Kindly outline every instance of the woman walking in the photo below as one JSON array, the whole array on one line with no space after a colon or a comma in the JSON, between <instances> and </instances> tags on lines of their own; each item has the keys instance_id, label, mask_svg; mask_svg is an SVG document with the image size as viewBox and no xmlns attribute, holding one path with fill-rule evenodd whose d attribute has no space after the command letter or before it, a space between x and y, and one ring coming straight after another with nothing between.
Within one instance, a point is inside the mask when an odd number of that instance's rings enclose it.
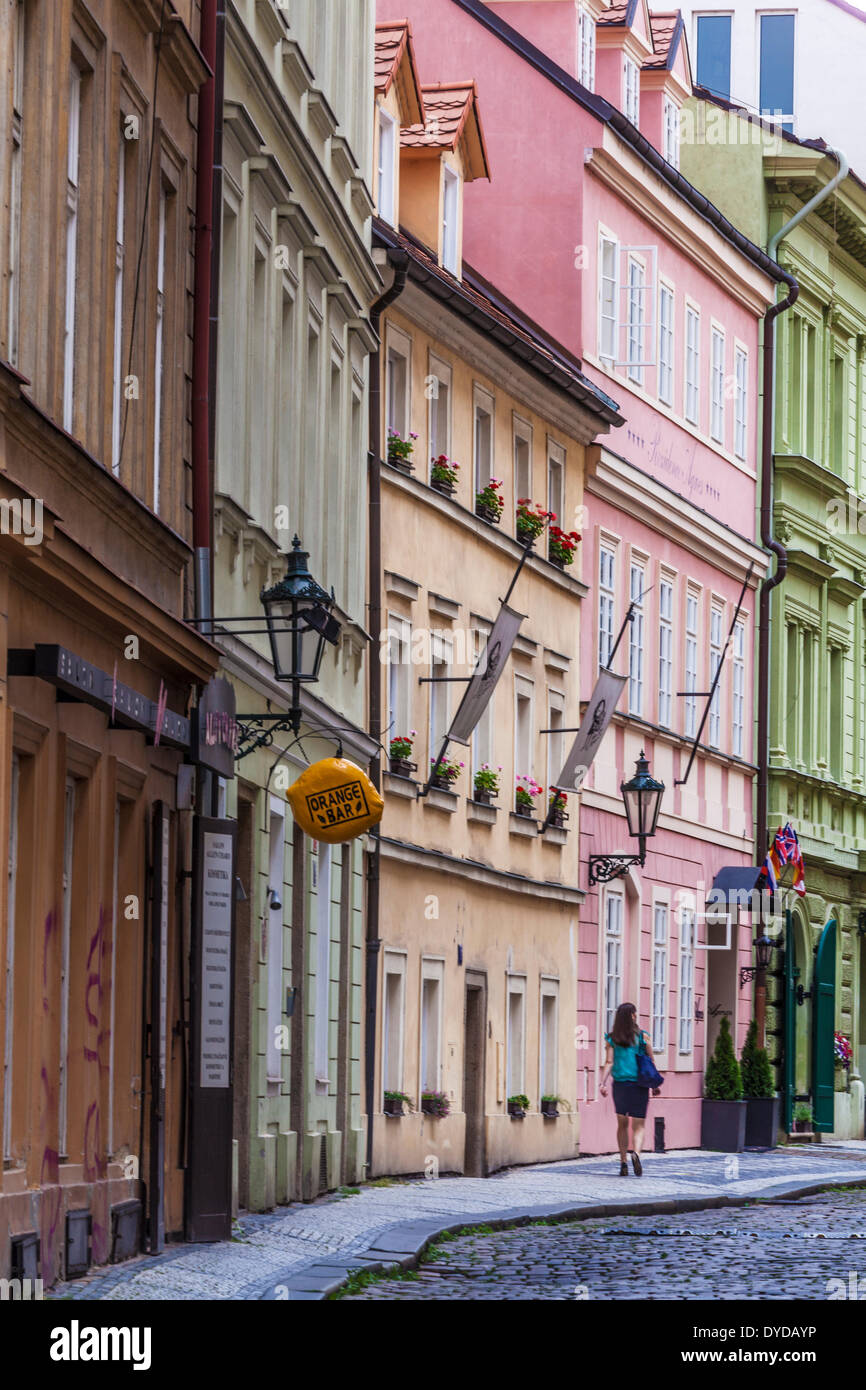
<instances>
[{"instance_id":1,"label":"woman walking","mask_svg":"<svg viewBox=\"0 0 866 1390\"><path fill-rule=\"evenodd\" d=\"M641 1154L649 1095L649 1087L637 1084L638 1070L637 1056L642 1049L652 1059L653 1053L649 1037L639 1028L636 1007L631 1003L621 1003L617 1009L611 1032L604 1037L606 1042L605 1071L601 1080L600 1094L606 1098L608 1078L612 1072L614 1105L617 1117L617 1142L621 1160L620 1176L628 1176L629 1120L632 1124L631 1149L635 1176L642 1176ZM653 1095L660 1095L659 1089L653 1089Z\"/></svg>"}]
</instances>

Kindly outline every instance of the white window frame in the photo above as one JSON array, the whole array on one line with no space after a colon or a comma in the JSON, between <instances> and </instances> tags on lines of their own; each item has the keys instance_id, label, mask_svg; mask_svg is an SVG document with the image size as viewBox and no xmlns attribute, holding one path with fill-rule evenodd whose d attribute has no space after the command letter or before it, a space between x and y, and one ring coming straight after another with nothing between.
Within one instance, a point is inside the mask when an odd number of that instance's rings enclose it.
<instances>
[{"instance_id":1,"label":"white window frame","mask_svg":"<svg viewBox=\"0 0 866 1390\"><path fill-rule=\"evenodd\" d=\"M508 973L506 977L506 1097L511 1095L525 1094L526 1078L526 1035L527 1031L526 1004L526 976ZM520 1019L519 1037L515 1039L512 1024L511 1000L516 997L521 1001L519 1009Z\"/></svg>"},{"instance_id":2,"label":"white window frame","mask_svg":"<svg viewBox=\"0 0 866 1390\"><path fill-rule=\"evenodd\" d=\"M747 454L748 420L748 367L749 357L747 349L736 343L735 351L734 455L739 459L745 461Z\"/></svg>"},{"instance_id":3,"label":"white window frame","mask_svg":"<svg viewBox=\"0 0 866 1390\"><path fill-rule=\"evenodd\" d=\"M726 338L724 330L714 322L711 326L711 406L710 433L713 440L724 447L725 439L725 382Z\"/></svg>"},{"instance_id":4,"label":"white window frame","mask_svg":"<svg viewBox=\"0 0 866 1390\"><path fill-rule=\"evenodd\" d=\"M442 267L456 277L459 271L459 240L460 178L458 173L448 165L443 162L442 211Z\"/></svg>"},{"instance_id":5,"label":"white window frame","mask_svg":"<svg viewBox=\"0 0 866 1390\"><path fill-rule=\"evenodd\" d=\"M389 612L387 616L388 652L388 739L400 735L408 735L412 726L411 708L412 704L412 626L409 620L399 615Z\"/></svg>"},{"instance_id":6,"label":"white window frame","mask_svg":"<svg viewBox=\"0 0 866 1390\"><path fill-rule=\"evenodd\" d=\"M512 450L514 478L515 517L518 499L522 497L532 497L533 465L533 434L532 425L514 412L512 418ZM521 443L526 445L526 480L520 478L521 466L518 457L518 447ZM524 480L526 484L525 489L522 485Z\"/></svg>"},{"instance_id":7,"label":"white window frame","mask_svg":"<svg viewBox=\"0 0 866 1390\"><path fill-rule=\"evenodd\" d=\"M634 255L629 255L627 262L627 280L626 284L627 304L627 366L629 379L642 386L644 380L643 365L646 355L645 351L646 339L646 319L645 306L647 286L646 281L646 266L642 259Z\"/></svg>"},{"instance_id":8,"label":"white window frame","mask_svg":"<svg viewBox=\"0 0 866 1390\"><path fill-rule=\"evenodd\" d=\"M654 1052L661 1055L667 1048L669 966L669 922L670 908L668 902L656 899L653 904L653 928L651 974L651 1039Z\"/></svg>"},{"instance_id":9,"label":"white window frame","mask_svg":"<svg viewBox=\"0 0 866 1390\"><path fill-rule=\"evenodd\" d=\"M475 383L473 390L473 477L476 491L481 491L488 484L491 477L495 475L494 465L495 451L495 398L489 391ZM489 420L489 445L486 458L482 457L481 440L479 430L483 428L482 419L485 415Z\"/></svg>"},{"instance_id":10,"label":"white window frame","mask_svg":"<svg viewBox=\"0 0 866 1390\"><path fill-rule=\"evenodd\" d=\"M679 912L679 972L678 995L678 1053L680 1057L691 1055L694 1047L694 977L697 922L695 908L683 906Z\"/></svg>"},{"instance_id":11,"label":"white window frame","mask_svg":"<svg viewBox=\"0 0 866 1390\"><path fill-rule=\"evenodd\" d=\"M556 779L563 766L565 759L565 732L551 732L546 737L547 767L547 789L556 786ZM547 727L552 730L563 729L565 721L565 696L563 692L548 688L547 696L548 708Z\"/></svg>"},{"instance_id":12,"label":"white window frame","mask_svg":"<svg viewBox=\"0 0 866 1390\"><path fill-rule=\"evenodd\" d=\"M579 14L578 55L579 62L578 81L590 92L595 92L596 34L596 24L594 15L585 6L581 6Z\"/></svg>"},{"instance_id":13,"label":"white window frame","mask_svg":"<svg viewBox=\"0 0 866 1390\"><path fill-rule=\"evenodd\" d=\"M440 1091L442 1087L442 1075L445 962L443 958L424 956L421 961L419 1012L419 1098L422 1091L429 1090ZM429 981L436 985L436 1008L435 1031L433 1039L433 1057L431 1062L430 1049L431 1038L427 1037L425 1007L425 986ZM428 1080L428 1074L431 1070L435 1075L431 1084Z\"/></svg>"},{"instance_id":14,"label":"white window frame","mask_svg":"<svg viewBox=\"0 0 866 1390\"><path fill-rule=\"evenodd\" d=\"M598 657L599 667L606 667L614 643L616 609L616 580L617 546L605 538L601 538L599 546L598 569Z\"/></svg>"},{"instance_id":15,"label":"white window frame","mask_svg":"<svg viewBox=\"0 0 866 1390\"><path fill-rule=\"evenodd\" d=\"M724 609L721 600L712 600L710 608L710 686L715 676L716 672L722 662L724 646ZM708 741L710 746L716 749L720 748L721 734L721 692L722 682L721 677L710 702L708 726Z\"/></svg>"},{"instance_id":16,"label":"white window frame","mask_svg":"<svg viewBox=\"0 0 866 1390\"><path fill-rule=\"evenodd\" d=\"M66 205L65 298L62 423L68 433L72 433L74 422L75 347L76 325L76 302L78 259L78 223L80 188L80 147L83 73L75 62L70 65L69 84L69 109L67 155Z\"/></svg>"},{"instance_id":17,"label":"white window frame","mask_svg":"<svg viewBox=\"0 0 866 1390\"><path fill-rule=\"evenodd\" d=\"M613 366L619 358L618 326L619 290L619 271L620 257L618 240L601 228L599 232L598 311L598 355L601 360Z\"/></svg>"},{"instance_id":18,"label":"white window frame","mask_svg":"<svg viewBox=\"0 0 866 1390\"><path fill-rule=\"evenodd\" d=\"M429 453L432 460L442 454L450 457L451 442L452 390L452 366L431 352L428 363L428 384L429 390L428 413L428 425Z\"/></svg>"},{"instance_id":19,"label":"white window frame","mask_svg":"<svg viewBox=\"0 0 866 1390\"><path fill-rule=\"evenodd\" d=\"M383 953L382 1011L382 1092L388 1090L403 1091L407 959L405 952L387 949ZM388 986L388 975L399 978L397 1016L392 1018ZM396 1067L396 1076L389 1072L392 1060Z\"/></svg>"},{"instance_id":20,"label":"white window frame","mask_svg":"<svg viewBox=\"0 0 866 1390\"><path fill-rule=\"evenodd\" d=\"M538 1089L539 1101L544 1094L558 1094L559 1075L558 1056L559 1012L559 981L552 977L541 976L539 989L538 1066ZM553 1000L552 1012L553 1020L551 1029L552 1039L547 1036L545 1030L545 1000Z\"/></svg>"},{"instance_id":21,"label":"white window frame","mask_svg":"<svg viewBox=\"0 0 866 1390\"><path fill-rule=\"evenodd\" d=\"M626 117L636 128L639 124L640 104L640 70L636 62L626 54L623 58L623 113Z\"/></svg>"},{"instance_id":22,"label":"white window frame","mask_svg":"<svg viewBox=\"0 0 866 1390\"><path fill-rule=\"evenodd\" d=\"M517 776L533 777L534 755L534 686L532 681L526 677L515 674L514 681L514 766L515 788ZM525 751L521 746L524 730L520 715L523 702L527 704L526 717L528 733Z\"/></svg>"},{"instance_id":23,"label":"white window frame","mask_svg":"<svg viewBox=\"0 0 866 1390\"><path fill-rule=\"evenodd\" d=\"M644 600L646 585L646 559L632 554L629 570L629 591L630 603L634 605L629 634L629 713L639 716L643 715L645 639Z\"/></svg>"},{"instance_id":24,"label":"white window frame","mask_svg":"<svg viewBox=\"0 0 866 1390\"><path fill-rule=\"evenodd\" d=\"M683 414L686 421L699 429L700 419L700 348L701 316L700 309L693 303L686 301L685 309L684 358L685 363L683 395Z\"/></svg>"},{"instance_id":25,"label":"white window frame","mask_svg":"<svg viewBox=\"0 0 866 1390\"><path fill-rule=\"evenodd\" d=\"M429 759L437 758L451 719L450 685L447 680L436 682L431 680L429 688ZM449 676L453 665L453 638L449 632L431 632L431 650L430 677Z\"/></svg>"},{"instance_id":26,"label":"white window frame","mask_svg":"<svg viewBox=\"0 0 866 1390\"><path fill-rule=\"evenodd\" d=\"M675 101L667 94L664 98L663 116L664 134L664 156L666 161L676 169L680 168L680 110Z\"/></svg>"},{"instance_id":27,"label":"white window frame","mask_svg":"<svg viewBox=\"0 0 866 1390\"><path fill-rule=\"evenodd\" d=\"M673 286L667 282L659 280L659 310L658 314L659 330L658 355L658 395L661 402L669 407L673 407L674 393L674 368L675 334L674 322L675 310L675 292Z\"/></svg>"},{"instance_id":28,"label":"white window frame","mask_svg":"<svg viewBox=\"0 0 866 1390\"><path fill-rule=\"evenodd\" d=\"M657 716L659 725L668 728L673 728L674 666L673 616L674 612L675 578L672 574L661 573L659 580L658 702Z\"/></svg>"},{"instance_id":29,"label":"white window frame","mask_svg":"<svg viewBox=\"0 0 866 1390\"><path fill-rule=\"evenodd\" d=\"M471 742L472 759L473 791L474 796L474 776L481 768L484 763L492 765L494 758L495 721L494 716L496 693L494 689L484 711L473 730ZM474 656L473 671L486 647L490 629L485 627L475 627L473 631L473 652Z\"/></svg>"},{"instance_id":30,"label":"white window frame","mask_svg":"<svg viewBox=\"0 0 866 1390\"><path fill-rule=\"evenodd\" d=\"M411 379L412 341L406 334L389 323L386 328L385 371L385 451L387 456L388 431L394 428L403 440L409 437L411 426ZM397 364L401 364L402 382L397 381Z\"/></svg>"},{"instance_id":31,"label":"white window frame","mask_svg":"<svg viewBox=\"0 0 866 1390\"><path fill-rule=\"evenodd\" d=\"M392 115L379 106L378 111L378 157L377 180L377 209L380 217L391 225L395 225L396 205L396 167L398 139L397 134L397 123Z\"/></svg>"},{"instance_id":32,"label":"white window frame","mask_svg":"<svg viewBox=\"0 0 866 1390\"><path fill-rule=\"evenodd\" d=\"M602 923L603 948L601 977L602 981L602 1007L604 1023L603 1034L610 1033L617 1008L623 997L623 963L625 932L625 895L621 888L609 887L605 890Z\"/></svg>"},{"instance_id":33,"label":"white window frame","mask_svg":"<svg viewBox=\"0 0 866 1390\"><path fill-rule=\"evenodd\" d=\"M699 673L700 591L689 584L685 598L686 611L685 638L684 689L689 693L685 696L684 714L684 732L686 737L693 738L697 731L697 696ZM690 617L694 611L694 620Z\"/></svg>"},{"instance_id":34,"label":"white window frame","mask_svg":"<svg viewBox=\"0 0 866 1390\"><path fill-rule=\"evenodd\" d=\"M745 622L739 619L735 624L733 638L732 682L732 752L736 757L744 758L745 733Z\"/></svg>"},{"instance_id":35,"label":"white window frame","mask_svg":"<svg viewBox=\"0 0 866 1390\"><path fill-rule=\"evenodd\" d=\"M548 436L547 445L547 509L555 513L556 524L562 526L565 502L566 449Z\"/></svg>"}]
</instances>

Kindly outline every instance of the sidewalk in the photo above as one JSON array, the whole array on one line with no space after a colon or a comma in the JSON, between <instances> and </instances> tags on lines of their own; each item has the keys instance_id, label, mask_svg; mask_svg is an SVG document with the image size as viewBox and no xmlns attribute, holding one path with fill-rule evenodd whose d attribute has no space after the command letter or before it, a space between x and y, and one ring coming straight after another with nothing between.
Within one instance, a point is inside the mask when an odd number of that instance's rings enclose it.
<instances>
[{"instance_id":1,"label":"sidewalk","mask_svg":"<svg viewBox=\"0 0 866 1390\"><path fill-rule=\"evenodd\" d=\"M644 1177L618 1178L618 1157L584 1158L503 1171L486 1179L454 1177L364 1187L358 1195L326 1197L310 1204L294 1204L266 1214L242 1214L231 1241L205 1245L178 1245L161 1254L95 1270L85 1278L55 1285L48 1297L105 1300L319 1300L343 1282L352 1268L411 1264L436 1233L465 1224L510 1224L547 1217L616 1215L621 1212L685 1211L740 1204L756 1197L788 1198L830 1184L866 1183L866 1152L862 1143L856 1147L814 1145L734 1155L685 1150L644 1156Z\"/></svg>"}]
</instances>

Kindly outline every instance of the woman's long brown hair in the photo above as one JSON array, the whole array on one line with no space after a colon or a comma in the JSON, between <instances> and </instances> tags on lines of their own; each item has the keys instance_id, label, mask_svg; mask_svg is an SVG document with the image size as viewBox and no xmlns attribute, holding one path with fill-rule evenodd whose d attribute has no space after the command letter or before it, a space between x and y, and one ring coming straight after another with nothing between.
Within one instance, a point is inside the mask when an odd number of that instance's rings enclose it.
<instances>
[{"instance_id":1,"label":"woman's long brown hair","mask_svg":"<svg viewBox=\"0 0 866 1390\"><path fill-rule=\"evenodd\" d=\"M639 1030L636 1015L636 1006L632 1003L624 1002L618 1006L611 1032L612 1042L622 1047L629 1047L634 1045L637 1040Z\"/></svg>"}]
</instances>

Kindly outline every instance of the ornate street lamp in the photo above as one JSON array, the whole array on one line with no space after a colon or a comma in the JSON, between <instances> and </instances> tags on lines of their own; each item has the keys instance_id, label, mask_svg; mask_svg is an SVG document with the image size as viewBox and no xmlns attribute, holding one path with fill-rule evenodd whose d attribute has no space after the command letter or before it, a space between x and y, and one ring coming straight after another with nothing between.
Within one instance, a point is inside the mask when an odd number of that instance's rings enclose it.
<instances>
[{"instance_id":1,"label":"ornate street lamp","mask_svg":"<svg viewBox=\"0 0 866 1390\"><path fill-rule=\"evenodd\" d=\"M295 534L285 577L270 589L263 589L260 596L265 613L275 673L278 680L298 685L317 681L326 640L335 643L341 628L330 612L334 602L333 589L330 594L313 578L306 564L310 554L302 550L299 537Z\"/></svg>"},{"instance_id":2,"label":"ornate street lamp","mask_svg":"<svg viewBox=\"0 0 866 1390\"><path fill-rule=\"evenodd\" d=\"M665 786L650 775L648 761L643 750L636 764L636 774L627 782L620 784L630 834L638 839L639 851L637 855L594 855L589 858L589 886L625 875L630 867L644 867L646 856L645 841L655 834Z\"/></svg>"},{"instance_id":3,"label":"ornate street lamp","mask_svg":"<svg viewBox=\"0 0 866 1390\"><path fill-rule=\"evenodd\" d=\"M754 940L755 954L755 965L740 967L740 988L748 981L753 979L759 981L763 980L772 958L772 953L778 942L764 933Z\"/></svg>"}]
</instances>

